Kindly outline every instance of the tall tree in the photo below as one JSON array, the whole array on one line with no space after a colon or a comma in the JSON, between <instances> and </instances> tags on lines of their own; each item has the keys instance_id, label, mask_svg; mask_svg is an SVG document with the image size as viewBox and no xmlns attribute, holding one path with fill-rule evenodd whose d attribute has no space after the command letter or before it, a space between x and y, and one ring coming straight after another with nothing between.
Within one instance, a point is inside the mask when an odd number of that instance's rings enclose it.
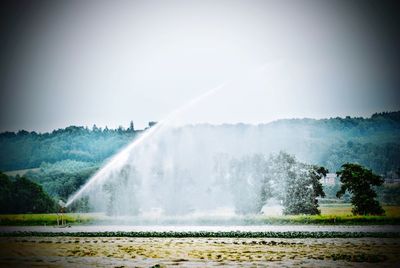
<instances>
[{"instance_id":1,"label":"tall tree","mask_svg":"<svg viewBox=\"0 0 400 268\"><path fill-rule=\"evenodd\" d=\"M320 214L317 197L324 197L325 196L320 179L327 174L327 170L323 167L308 165L297 161L295 157L284 152L280 152L277 156L273 156L270 161L273 172L273 179L272 179L277 186L273 187L279 189L275 196L283 201L283 214Z\"/></svg>"},{"instance_id":2,"label":"tall tree","mask_svg":"<svg viewBox=\"0 0 400 268\"><path fill-rule=\"evenodd\" d=\"M4 174L0 172L0 213L32 213L53 212L54 206L54 202L43 190L41 186L23 177L18 176L13 180Z\"/></svg>"},{"instance_id":3,"label":"tall tree","mask_svg":"<svg viewBox=\"0 0 400 268\"><path fill-rule=\"evenodd\" d=\"M340 178L342 184L340 189L337 193L337 197L340 198L347 191L352 194L351 201L354 206L352 210L353 214L358 215L380 215L384 214L384 211L376 199L377 195L372 186L378 186L382 185L384 181L381 176L374 173L370 170L360 165L351 163L347 163L341 166L343 167L336 173Z\"/></svg>"},{"instance_id":4,"label":"tall tree","mask_svg":"<svg viewBox=\"0 0 400 268\"><path fill-rule=\"evenodd\" d=\"M129 126L128 131L133 132L135 131L134 126L134 125L133 121L130 121L130 125Z\"/></svg>"},{"instance_id":5,"label":"tall tree","mask_svg":"<svg viewBox=\"0 0 400 268\"><path fill-rule=\"evenodd\" d=\"M324 167L320 166L312 165L309 169L309 176L308 176L313 190L312 197L313 204L312 205L312 212L309 214L320 214L320 210L318 208L319 206L317 197L325 197L325 193L322 186L321 179L325 177L329 171Z\"/></svg>"},{"instance_id":6,"label":"tall tree","mask_svg":"<svg viewBox=\"0 0 400 268\"><path fill-rule=\"evenodd\" d=\"M14 183L13 191L14 207L14 213L37 213L52 212L54 209L54 202L49 196L46 192L44 192L41 186L29 180L24 177L17 177Z\"/></svg>"},{"instance_id":7,"label":"tall tree","mask_svg":"<svg viewBox=\"0 0 400 268\"><path fill-rule=\"evenodd\" d=\"M12 213L13 211L14 204L12 196L13 192L13 185L9 178L4 174L0 172L0 213Z\"/></svg>"}]
</instances>

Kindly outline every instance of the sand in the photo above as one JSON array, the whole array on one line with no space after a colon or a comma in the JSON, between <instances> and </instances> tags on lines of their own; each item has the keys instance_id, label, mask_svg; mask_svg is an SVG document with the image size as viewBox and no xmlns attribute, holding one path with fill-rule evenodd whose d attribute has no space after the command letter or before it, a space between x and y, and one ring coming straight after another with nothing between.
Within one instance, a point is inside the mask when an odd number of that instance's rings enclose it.
<instances>
[{"instance_id":1,"label":"sand","mask_svg":"<svg viewBox=\"0 0 400 268\"><path fill-rule=\"evenodd\" d=\"M290 267L294 266L309 267L400 267L400 238L365 238L347 239L343 238L323 239L261 239L239 238L140 238L110 237L106 238L98 237L87 238L83 237L4 237L0 239L0 267L24 267L28 266L43 267L171 267L179 266L188 267L220 266L225 265L231 267L239 266L254 267Z\"/></svg>"}]
</instances>

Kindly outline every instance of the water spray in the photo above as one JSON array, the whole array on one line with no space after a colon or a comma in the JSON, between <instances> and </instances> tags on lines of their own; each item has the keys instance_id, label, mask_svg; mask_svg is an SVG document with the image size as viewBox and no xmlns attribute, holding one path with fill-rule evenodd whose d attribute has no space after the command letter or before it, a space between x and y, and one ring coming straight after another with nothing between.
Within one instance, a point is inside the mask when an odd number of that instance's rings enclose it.
<instances>
[{"instance_id":1,"label":"water spray","mask_svg":"<svg viewBox=\"0 0 400 268\"><path fill-rule=\"evenodd\" d=\"M213 95L232 82L232 81L226 81L217 86L194 98L188 102L172 112L162 120L147 130L140 136L123 149L118 153L102 168L96 173L74 194L69 198L65 206L68 207L93 185L100 182L106 178L108 174L114 170L113 168L120 166L123 166L128 159L131 151L138 146L151 137L158 133L166 126L181 115L181 114L195 105L201 101ZM264 64L255 70L252 70L252 72L248 72L246 76L253 73L261 71L263 72L267 70L267 67L270 67L270 63L268 64ZM274 66L276 67L278 63L278 67L281 62L274 62Z\"/></svg>"},{"instance_id":2,"label":"water spray","mask_svg":"<svg viewBox=\"0 0 400 268\"><path fill-rule=\"evenodd\" d=\"M206 98L214 94L226 86L228 82L224 82L218 86L198 96L179 108L170 113L169 115L147 130L138 138L136 139L121 151L114 156L108 163L93 176L89 180L84 186L69 198L65 206L66 208L70 205L84 193L89 187L97 182L103 178L109 172L111 168L119 163L124 163L128 157L130 151L158 132L185 111L197 103Z\"/></svg>"}]
</instances>

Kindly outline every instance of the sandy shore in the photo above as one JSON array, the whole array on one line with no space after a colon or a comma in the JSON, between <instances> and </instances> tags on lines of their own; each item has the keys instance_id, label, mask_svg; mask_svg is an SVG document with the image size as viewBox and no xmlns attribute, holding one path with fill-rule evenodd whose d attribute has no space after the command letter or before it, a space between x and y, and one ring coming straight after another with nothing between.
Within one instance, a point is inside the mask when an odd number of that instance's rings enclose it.
<instances>
[{"instance_id":1,"label":"sandy shore","mask_svg":"<svg viewBox=\"0 0 400 268\"><path fill-rule=\"evenodd\" d=\"M343 238L327 239L258 239L236 238L130 238L119 237L115 238L110 237L106 238L98 237L91 238L79 237L2 237L0 241L0 267L28 266L51 267L91 266L104 267L161 267L178 266L187 267L222 266L256 266L283 267L287 266L316 267L400 267L400 238L367 238L347 239Z\"/></svg>"}]
</instances>

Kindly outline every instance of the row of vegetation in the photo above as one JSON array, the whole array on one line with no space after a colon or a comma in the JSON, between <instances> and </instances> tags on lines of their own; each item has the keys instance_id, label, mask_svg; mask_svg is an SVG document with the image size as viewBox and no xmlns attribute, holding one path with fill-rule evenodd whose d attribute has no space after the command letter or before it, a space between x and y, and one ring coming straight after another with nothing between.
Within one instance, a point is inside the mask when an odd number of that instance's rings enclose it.
<instances>
[{"instance_id":1,"label":"row of vegetation","mask_svg":"<svg viewBox=\"0 0 400 268\"><path fill-rule=\"evenodd\" d=\"M20 231L22 232L2 233L0 231L0 236L13 237L57 237L61 236L80 237L142 237L175 238L244 238L360 238L364 237L391 238L395 238L400 237L400 232L314 232L298 231L276 232L253 232L231 231L224 231L212 232L208 231L180 232L171 231L163 232L153 232L149 231L137 232L125 232L121 231L115 232L40 232L28 231L30 232ZM260 241L260 243L266 243L268 242ZM250 243L258 243L254 241Z\"/></svg>"}]
</instances>

